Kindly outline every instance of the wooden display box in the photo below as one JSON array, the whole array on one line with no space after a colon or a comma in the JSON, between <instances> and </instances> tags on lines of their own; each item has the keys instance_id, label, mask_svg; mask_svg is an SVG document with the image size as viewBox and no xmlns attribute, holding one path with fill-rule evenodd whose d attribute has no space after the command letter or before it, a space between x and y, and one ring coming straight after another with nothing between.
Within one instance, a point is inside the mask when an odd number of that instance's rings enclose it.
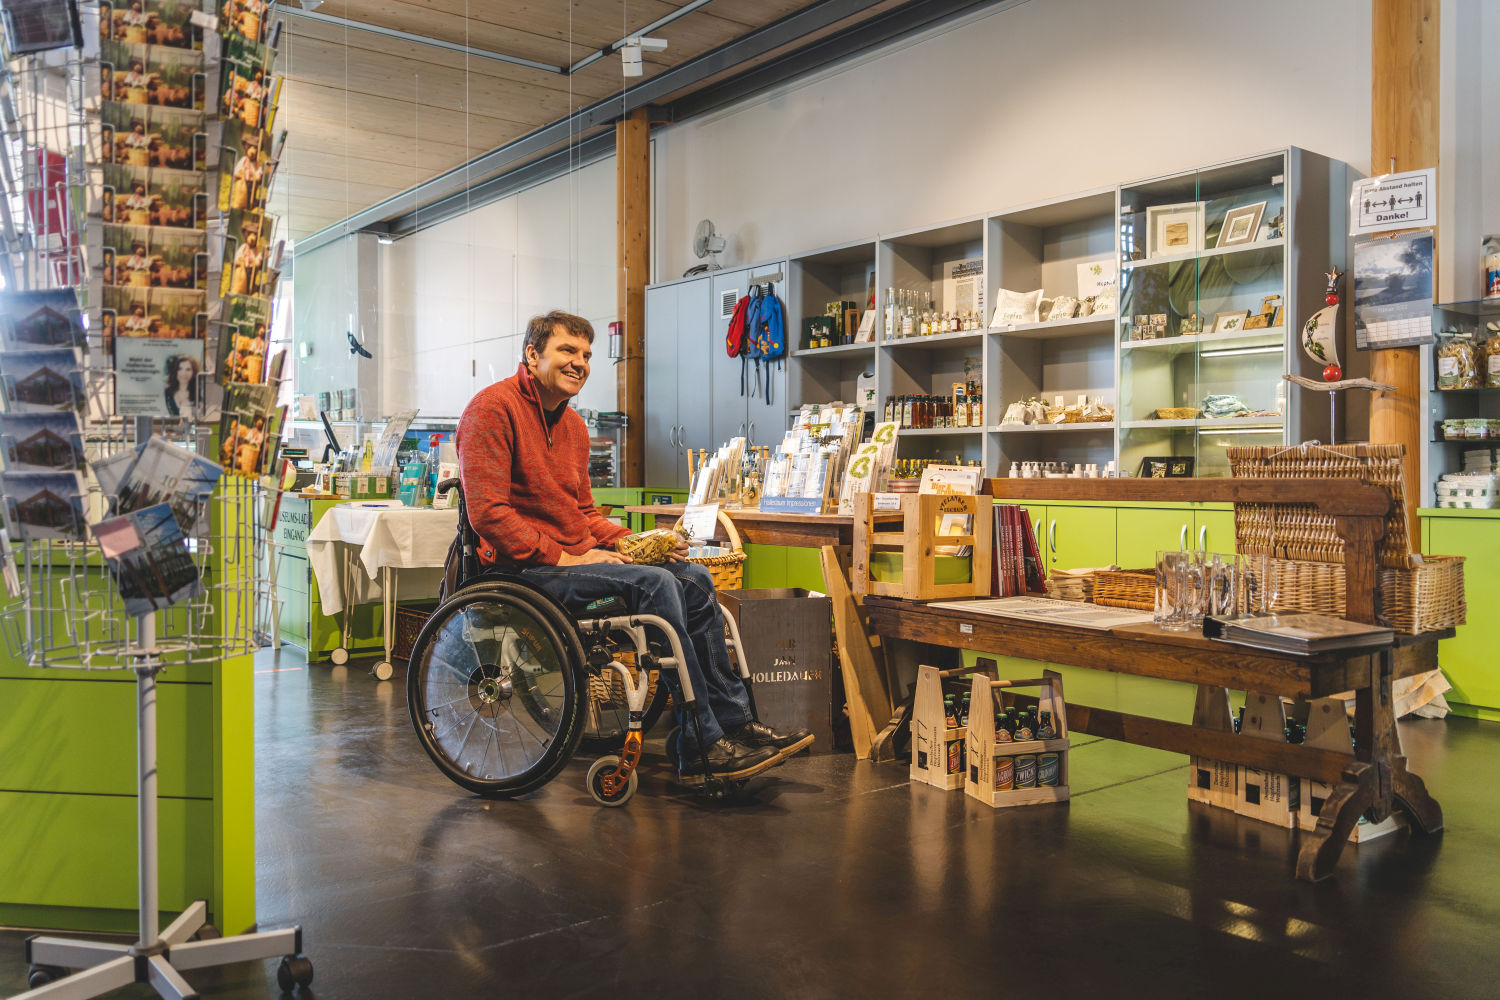
<instances>
[{"instance_id":1,"label":"wooden display box","mask_svg":"<svg viewBox=\"0 0 1500 1000\"><path fill-rule=\"evenodd\" d=\"M1069 742L1061 674L1045 670L1043 677L1034 679L997 681L982 675L974 675L966 737L969 767L965 794L995 808L1067 801L1069 797ZM1018 688L1038 688L1038 710L1051 713L1057 736L1051 739L1004 743L995 741L995 713L1007 705L1006 693ZM1002 789L995 788L998 758L1056 753L1058 757L1058 783L1054 786Z\"/></svg>"},{"instance_id":2,"label":"wooden display box","mask_svg":"<svg viewBox=\"0 0 1500 1000\"><path fill-rule=\"evenodd\" d=\"M1238 794L1238 766L1202 756L1191 756L1187 788L1189 800L1231 810L1235 810ZM1227 689L1200 684L1197 694L1193 718L1193 725L1233 733L1233 722Z\"/></svg>"},{"instance_id":3,"label":"wooden display box","mask_svg":"<svg viewBox=\"0 0 1500 1000\"><path fill-rule=\"evenodd\" d=\"M944 671L934 666L921 665L918 669L911 723L912 743L910 779L950 791L962 787L965 782L965 762L964 758L966 731L964 727L951 728L947 726L943 695L951 693L958 697L969 687L965 682L949 679L969 672L965 670Z\"/></svg>"},{"instance_id":4,"label":"wooden display box","mask_svg":"<svg viewBox=\"0 0 1500 1000\"><path fill-rule=\"evenodd\" d=\"M863 494L856 498L853 532L852 587L857 596L873 595L918 600L946 600L990 595L993 535L992 516L993 499L988 496L897 494ZM938 556L948 556L953 546L970 546L967 578L958 582L938 583ZM900 553L900 581L881 581L877 553ZM971 533L961 535L939 535L941 522L948 515L970 516ZM899 530L876 530L877 497L882 509L899 509L902 518ZM882 528L895 523L881 521Z\"/></svg>"}]
</instances>

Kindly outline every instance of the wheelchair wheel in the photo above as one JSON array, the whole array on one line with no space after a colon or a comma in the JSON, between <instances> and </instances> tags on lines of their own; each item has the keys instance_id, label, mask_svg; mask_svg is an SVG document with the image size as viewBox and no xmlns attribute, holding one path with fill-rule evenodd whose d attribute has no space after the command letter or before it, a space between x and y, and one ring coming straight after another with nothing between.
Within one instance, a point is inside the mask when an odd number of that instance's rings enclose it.
<instances>
[{"instance_id":1,"label":"wheelchair wheel","mask_svg":"<svg viewBox=\"0 0 1500 1000\"><path fill-rule=\"evenodd\" d=\"M573 623L559 606L535 590L506 581L494 581L463 589L433 614L414 642L407 677L408 711L423 747L440 771L457 784L480 795L505 798L533 791L552 779L574 754L581 735L581 700L585 678L583 650Z\"/></svg>"}]
</instances>

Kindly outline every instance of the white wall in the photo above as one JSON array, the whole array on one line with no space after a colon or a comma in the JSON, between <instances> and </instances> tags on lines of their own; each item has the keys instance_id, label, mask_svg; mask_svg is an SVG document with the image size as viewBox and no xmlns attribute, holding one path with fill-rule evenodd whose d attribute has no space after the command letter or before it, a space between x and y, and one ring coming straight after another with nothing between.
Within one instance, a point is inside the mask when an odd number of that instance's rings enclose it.
<instances>
[{"instance_id":1,"label":"white wall","mask_svg":"<svg viewBox=\"0 0 1500 1000\"><path fill-rule=\"evenodd\" d=\"M674 278L694 263L690 238L699 219L708 217L730 238L725 265L748 262L1115 184L1292 144L1369 169L1370 41L1369 0L1262 0L1253 4L1188 0L1033 0L944 29L929 38L746 102L717 115L657 131L655 142L656 280Z\"/></svg>"},{"instance_id":2,"label":"white wall","mask_svg":"<svg viewBox=\"0 0 1500 1000\"><path fill-rule=\"evenodd\" d=\"M581 408L616 409L615 372L607 356L607 325L617 315L615 166L612 157L384 246L380 256L380 306L384 361L382 366L384 402L390 411L416 406L424 417L457 417L476 390L515 373L527 319L553 309L563 309L587 317L597 329L592 377L576 401Z\"/></svg>"},{"instance_id":3,"label":"white wall","mask_svg":"<svg viewBox=\"0 0 1500 1000\"><path fill-rule=\"evenodd\" d=\"M381 323L377 303L376 239L371 235L356 233L295 257L292 304L292 333L298 345L306 344L311 354L295 361L296 393L308 395L357 387L358 411L364 419L378 419L388 412L381 394ZM375 357L369 360L350 354L347 336L352 329Z\"/></svg>"}]
</instances>

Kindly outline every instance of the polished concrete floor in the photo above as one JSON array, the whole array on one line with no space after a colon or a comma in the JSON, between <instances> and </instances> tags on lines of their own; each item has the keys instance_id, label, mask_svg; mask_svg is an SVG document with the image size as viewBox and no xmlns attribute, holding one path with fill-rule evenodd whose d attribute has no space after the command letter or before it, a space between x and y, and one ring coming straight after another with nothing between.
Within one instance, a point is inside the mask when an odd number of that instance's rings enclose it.
<instances>
[{"instance_id":1,"label":"polished concrete floor","mask_svg":"<svg viewBox=\"0 0 1500 1000\"><path fill-rule=\"evenodd\" d=\"M1030 997L1499 997L1500 853L1493 763L1500 758L1500 726L1455 719L1402 724L1408 755L1446 811L1447 832L1415 841L1403 834L1347 851L1335 881L1312 887L1292 879L1296 835L1185 803L1183 758L1080 736L1073 751L1071 804L993 811L961 795L907 783L904 766L875 766L838 755L796 759L755 783L750 803L716 809L648 771L638 797L623 809L599 809L583 789L584 758L529 800L494 803L472 798L440 776L419 749L406 716L403 679L380 685L360 669L308 668L292 648L257 660L259 911L264 926L303 925L318 998L808 997L1009 996ZM265 998L279 993L269 961L190 977L210 997ZM24 988L19 933L0 934L0 994Z\"/></svg>"}]
</instances>

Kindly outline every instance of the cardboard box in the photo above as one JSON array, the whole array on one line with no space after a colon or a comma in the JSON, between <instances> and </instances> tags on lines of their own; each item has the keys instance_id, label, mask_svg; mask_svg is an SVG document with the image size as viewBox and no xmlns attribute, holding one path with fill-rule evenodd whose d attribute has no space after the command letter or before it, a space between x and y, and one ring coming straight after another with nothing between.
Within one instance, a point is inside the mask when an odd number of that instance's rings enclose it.
<instances>
[{"instance_id":1,"label":"cardboard box","mask_svg":"<svg viewBox=\"0 0 1500 1000\"><path fill-rule=\"evenodd\" d=\"M815 735L811 753L830 753L834 750L832 689L833 661L832 630L832 603L829 597L814 597L801 587L719 591L719 598L738 624L758 715L775 728L806 728Z\"/></svg>"}]
</instances>

